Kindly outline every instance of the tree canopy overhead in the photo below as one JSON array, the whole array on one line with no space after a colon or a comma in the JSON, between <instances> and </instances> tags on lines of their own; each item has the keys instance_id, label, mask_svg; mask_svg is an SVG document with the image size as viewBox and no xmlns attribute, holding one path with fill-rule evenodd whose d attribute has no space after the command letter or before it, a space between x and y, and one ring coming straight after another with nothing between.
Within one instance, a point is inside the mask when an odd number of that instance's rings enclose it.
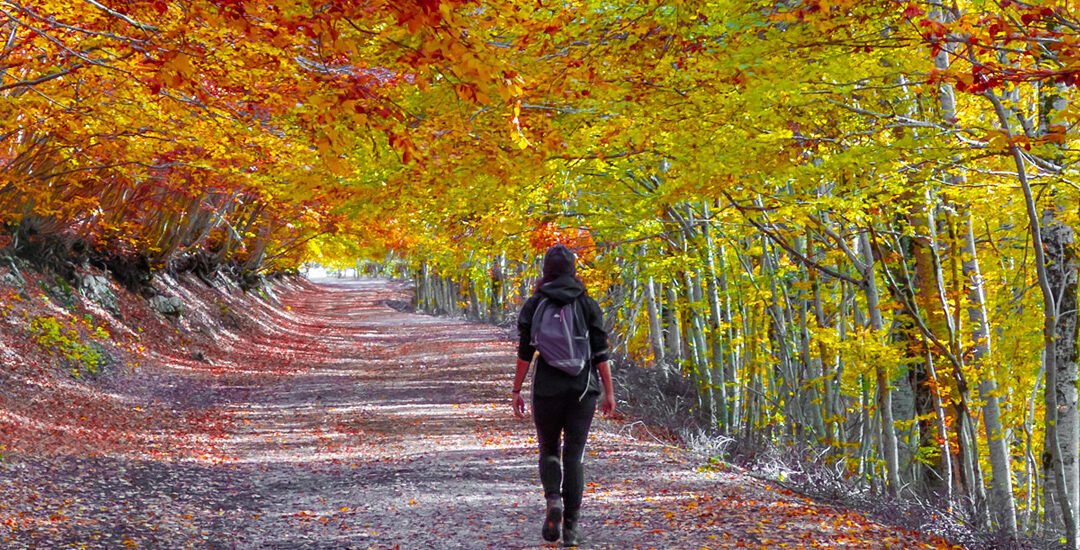
<instances>
[{"instance_id":1,"label":"tree canopy overhead","mask_svg":"<svg viewBox=\"0 0 1080 550\"><path fill-rule=\"evenodd\" d=\"M110 251L132 251L166 261L184 250L213 249L221 260L257 256L248 267L292 267L312 252L298 243L347 228L355 234L385 209L372 198L393 202L382 190L405 167L422 162L449 177L464 145L490 142L493 135L510 144L511 106L520 90L513 73L486 43L492 30L471 24L470 7L452 3L164 2L7 2L0 11L4 42L0 63L1 160L4 164L0 221L13 227L54 223ZM473 124L468 117L485 104L484 125Z\"/></svg>"}]
</instances>

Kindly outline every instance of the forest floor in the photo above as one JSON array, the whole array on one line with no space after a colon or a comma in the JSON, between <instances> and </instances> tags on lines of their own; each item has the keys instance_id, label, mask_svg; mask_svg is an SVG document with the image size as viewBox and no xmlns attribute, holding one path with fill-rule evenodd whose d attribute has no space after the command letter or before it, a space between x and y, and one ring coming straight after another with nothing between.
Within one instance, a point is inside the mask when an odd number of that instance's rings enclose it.
<instances>
[{"instance_id":1,"label":"forest floor","mask_svg":"<svg viewBox=\"0 0 1080 550\"><path fill-rule=\"evenodd\" d=\"M509 549L550 547L539 538L543 501L538 484L532 423L512 416L508 396L513 373L514 337L502 328L400 311L410 292L400 283L377 280L286 281L269 300L211 289L195 282L182 285L185 302L209 305L176 318L163 318L121 291L122 322L81 305L67 308L74 318L102 319L118 347L109 373L83 381L36 364L54 353L15 329L51 301L41 293L7 290L0 326L0 548L206 548ZM597 417L588 447L582 548L632 549L809 548L953 548L940 539L884 525L852 511L819 504L730 467L706 470L687 452L651 437L641 422Z\"/></svg>"}]
</instances>

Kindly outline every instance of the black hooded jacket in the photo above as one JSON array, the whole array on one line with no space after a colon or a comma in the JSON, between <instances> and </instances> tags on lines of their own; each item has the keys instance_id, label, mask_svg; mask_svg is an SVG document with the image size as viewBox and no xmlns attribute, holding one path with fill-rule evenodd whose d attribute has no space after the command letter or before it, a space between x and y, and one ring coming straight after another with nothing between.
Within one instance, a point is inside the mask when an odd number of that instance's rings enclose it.
<instances>
[{"instance_id":1,"label":"black hooded jacket","mask_svg":"<svg viewBox=\"0 0 1080 550\"><path fill-rule=\"evenodd\" d=\"M608 346L607 334L602 325L602 313L596 301L587 295L583 286L573 275L568 274L556 278L542 285L524 304L518 318L519 343L518 348L518 358L530 362L536 350L531 344L531 326L533 317L540 299L545 297L560 306L581 299L582 310L588 327L592 354L590 363L578 376L572 376L546 363L542 357L538 358L533 383L533 396L550 397L568 394L581 395L602 393L599 377L595 372L596 365L608 359L610 354Z\"/></svg>"}]
</instances>

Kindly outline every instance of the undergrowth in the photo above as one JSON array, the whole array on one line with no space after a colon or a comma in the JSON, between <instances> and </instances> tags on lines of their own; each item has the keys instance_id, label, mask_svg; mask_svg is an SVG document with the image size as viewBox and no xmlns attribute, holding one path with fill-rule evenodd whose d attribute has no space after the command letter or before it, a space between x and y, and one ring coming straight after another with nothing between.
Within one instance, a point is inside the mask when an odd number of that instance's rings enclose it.
<instances>
[{"instance_id":1,"label":"undergrowth","mask_svg":"<svg viewBox=\"0 0 1080 550\"><path fill-rule=\"evenodd\" d=\"M72 375L77 378L84 375L96 376L108 360L102 346L92 340L109 341L110 335L102 326L94 327L90 317L69 322L52 316L42 315L32 319L28 328L38 344L44 351L65 360ZM80 325L91 341L85 341L79 329Z\"/></svg>"},{"instance_id":2,"label":"undergrowth","mask_svg":"<svg viewBox=\"0 0 1080 550\"><path fill-rule=\"evenodd\" d=\"M1003 533L980 526L973 513L971 503L906 494L901 498L893 498L871 490L864 484L854 483L842 457L834 456L831 449L809 446L786 445L758 437L751 438L736 432L729 436L722 433L696 412L697 400L692 383L675 370L666 375L663 368L637 366L625 359L612 362L620 409L630 417L640 420L655 432L673 434L683 446L701 461L702 468L720 470L735 467L741 468L749 475L770 481L821 502L859 511L889 525L938 536L971 550L1011 549L1024 550L1059 548L1058 542L1039 535L1025 535L1019 540L1009 540Z\"/></svg>"}]
</instances>

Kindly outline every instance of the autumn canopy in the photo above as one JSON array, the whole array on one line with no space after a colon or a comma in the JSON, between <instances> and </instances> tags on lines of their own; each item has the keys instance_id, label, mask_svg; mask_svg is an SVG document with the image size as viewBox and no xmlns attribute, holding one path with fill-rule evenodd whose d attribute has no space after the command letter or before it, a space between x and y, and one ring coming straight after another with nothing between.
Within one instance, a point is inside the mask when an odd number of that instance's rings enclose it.
<instances>
[{"instance_id":1,"label":"autumn canopy","mask_svg":"<svg viewBox=\"0 0 1080 550\"><path fill-rule=\"evenodd\" d=\"M513 310L543 248L560 241L578 248L586 281L608 309L625 358L691 381L694 414L725 435L817 449L852 483L887 493L942 494L974 503L973 517L1005 532L1059 528L1076 549L1080 499L1080 418L1077 407L1077 268L1075 230L1080 222L1080 22L1077 2L717 1L556 2L221 0L0 0L0 246L21 254L110 267L139 265L155 271L224 271L250 279L316 262L339 265L390 254L416 281L419 307L495 319Z\"/></svg>"}]
</instances>

